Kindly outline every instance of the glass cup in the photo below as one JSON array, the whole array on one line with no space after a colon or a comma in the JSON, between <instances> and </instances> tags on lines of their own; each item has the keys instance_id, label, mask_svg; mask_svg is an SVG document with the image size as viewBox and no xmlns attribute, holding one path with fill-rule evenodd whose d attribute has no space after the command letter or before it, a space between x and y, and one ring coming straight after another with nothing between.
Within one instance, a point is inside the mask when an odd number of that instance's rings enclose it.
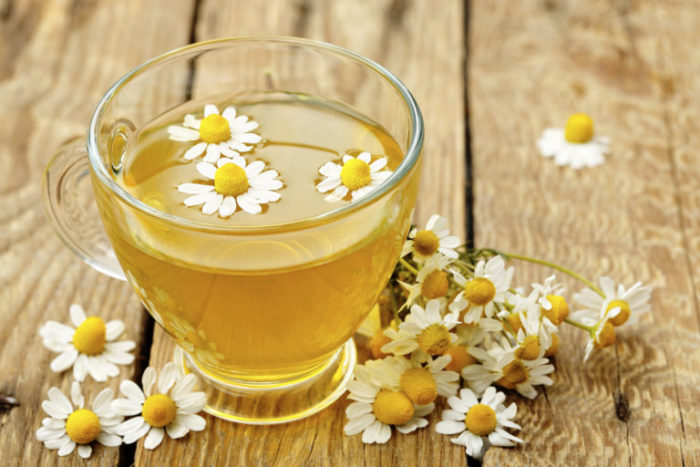
<instances>
[{"instance_id":1,"label":"glass cup","mask_svg":"<svg viewBox=\"0 0 700 467\"><path fill-rule=\"evenodd\" d=\"M184 371L197 374L208 397L207 412L224 419L253 424L281 423L309 416L326 407L343 394L357 360L352 336L376 301L398 260L416 198L423 136L422 116L412 95L400 81L380 65L349 50L321 42L285 37L243 37L199 43L178 49L151 60L127 73L105 93L93 115L86 138L66 142L46 168L44 190L48 215L64 242L92 267L115 278L129 281L148 311L179 345L174 358ZM173 108L222 96L250 95L258 93L314 96L349 107L377 124L393 137L405 155L397 169L378 189L361 199L312 218L277 225L224 227L177 217L158 208L158 200L138 200L114 181L141 128Z\"/></svg>"}]
</instances>

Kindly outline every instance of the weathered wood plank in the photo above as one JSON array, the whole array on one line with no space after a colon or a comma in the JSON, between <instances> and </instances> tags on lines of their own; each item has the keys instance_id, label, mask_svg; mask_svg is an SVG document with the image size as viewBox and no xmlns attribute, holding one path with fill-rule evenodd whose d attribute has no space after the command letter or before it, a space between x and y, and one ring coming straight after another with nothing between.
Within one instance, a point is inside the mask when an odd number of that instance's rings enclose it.
<instances>
[{"instance_id":1,"label":"weathered wood plank","mask_svg":"<svg viewBox=\"0 0 700 467\"><path fill-rule=\"evenodd\" d=\"M72 373L56 374L49 371L49 363L55 355L43 347L36 331L48 319L69 322L68 306L75 302L83 304L86 310L109 319L122 318L127 325L126 338L140 342L144 316L142 308L128 286L100 275L85 265L62 245L44 216L41 198L41 173L53 152L66 138L84 135L93 108L106 88L131 67L154 55L186 42L189 36L191 0L159 1L160 16L149 14L156 2L125 1L108 2L6 0L0 3L0 134L0 207L0 382L0 394L14 396L20 405L10 410L0 409L0 465L71 465L77 461L77 452L63 459L45 448L33 435L45 415L40 406L50 386L58 386L67 392L72 380ZM113 465L119 460L120 450L97 447L88 465ZM88 400L108 384L116 389L119 379L97 384L89 378L82 388ZM130 377L133 367L122 367L121 377ZM167 21L167 30L159 26Z\"/></svg>"},{"instance_id":2,"label":"weathered wood plank","mask_svg":"<svg viewBox=\"0 0 700 467\"><path fill-rule=\"evenodd\" d=\"M302 36L329 41L357 51L382 63L403 80L416 96L426 120L426 136L424 170L417 219L423 221L436 210L450 216L456 233L464 236L464 129L462 56L463 46L462 2L453 0L440 3L440 8L423 1L317 1L300 2L280 1L255 3L239 1L202 3L196 35L197 40L247 34L278 34ZM406 436L396 436L385 446L363 446L359 438L343 436L344 412L347 402L343 399L321 414L299 422L280 426L260 427L236 425L210 418L206 432L189 435L187 442L164 441L164 445L155 451L147 451L139 444L136 461L140 465L156 465L175 458L186 458L193 465L437 465L465 465L464 449L451 444L448 439L428 429ZM172 344L167 336L159 330L155 335L151 363L158 366L172 358Z\"/></svg>"},{"instance_id":3,"label":"weathered wood plank","mask_svg":"<svg viewBox=\"0 0 700 467\"><path fill-rule=\"evenodd\" d=\"M683 465L698 464L697 405L700 400L698 368L700 339L692 279L698 263L688 260L689 249L697 259L697 215L695 190L698 178L697 158L689 152L694 89L692 37L697 34L697 17L683 1L683 8L651 2L632 3L535 1L515 2L473 1L471 15L469 90L475 201L475 232L477 245L492 245L561 262L591 277L608 274L628 285L638 279L656 287L651 314L620 332L615 349L600 353L582 366L584 336L567 328L563 332L554 385L534 402L520 402L525 446L515 450L489 450L483 465L524 465ZM563 124L568 114L581 110L593 116L601 133L613 137L612 154L604 166L580 171L559 167L539 156L534 142L543 128ZM520 278L544 277L548 272L523 265ZM568 281L574 292L580 286Z\"/></svg>"}]
</instances>

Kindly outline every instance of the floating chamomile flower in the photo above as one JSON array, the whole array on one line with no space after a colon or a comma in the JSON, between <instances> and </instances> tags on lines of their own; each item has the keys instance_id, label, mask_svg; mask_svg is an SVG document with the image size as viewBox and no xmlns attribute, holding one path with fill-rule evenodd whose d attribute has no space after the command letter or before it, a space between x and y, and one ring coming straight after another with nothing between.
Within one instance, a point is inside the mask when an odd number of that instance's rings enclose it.
<instances>
[{"instance_id":1,"label":"floating chamomile flower","mask_svg":"<svg viewBox=\"0 0 700 467\"><path fill-rule=\"evenodd\" d=\"M382 170L388 163L388 157L380 157L371 163L372 155L368 152L362 152L356 157L345 154L342 159L342 165L332 162L328 162L319 169L319 173L326 178L316 185L316 189L322 194L334 190L324 198L329 202L336 202L345 198L350 194L353 201L365 196L375 189L394 172L388 170Z\"/></svg>"},{"instance_id":2,"label":"floating chamomile flower","mask_svg":"<svg viewBox=\"0 0 700 467\"><path fill-rule=\"evenodd\" d=\"M283 187L282 181L278 180L279 173L275 170L265 170L265 162L257 161L247 164L243 157L237 155L232 158L221 158L216 161L216 165L206 162L197 163L196 169L202 176L214 182L213 184L183 183L177 187L178 191L192 195L184 200L185 206L197 206L202 205L202 213L209 215L218 211L219 217L226 218L230 216L239 208L251 214L258 214L263 211L260 205L278 201L281 196L275 191Z\"/></svg>"},{"instance_id":3,"label":"floating chamomile flower","mask_svg":"<svg viewBox=\"0 0 700 467\"><path fill-rule=\"evenodd\" d=\"M600 165L605 161L604 154L609 153L609 138L594 135L593 126L593 120L587 114L579 113L570 116L564 129L560 128L547 128L536 143L543 157L553 157L557 165L568 165L575 169Z\"/></svg>"},{"instance_id":4,"label":"floating chamomile flower","mask_svg":"<svg viewBox=\"0 0 700 467\"><path fill-rule=\"evenodd\" d=\"M506 408L503 403L506 396L492 387L488 387L479 401L476 396L470 389L461 389L459 397L450 397L447 402L451 408L442 411L442 421L436 425L436 433L460 436L450 439L452 443L465 446L467 455L480 460L490 445L499 446L513 446L517 443L522 443L522 440L507 432L504 428L521 429L513 420L517 412L517 405L513 402Z\"/></svg>"},{"instance_id":5,"label":"floating chamomile flower","mask_svg":"<svg viewBox=\"0 0 700 467\"><path fill-rule=\"evenodd\" d=\"M416 406L406 394L394 388L400 386L399 380L385 386L378 382L378 375L386 373L387 368L396 362L385 359L368 361L368 365L358 365L355 369L353 381L349 383L348 388L350 393L348 398L355 401L347 407L346 414L348 421L344 427L345 435L353 435L362 433L362 442L367 443L386 443L391 437L391 426L395 427L398 431L405 434L428 425L428 421L424 417L433 411L434 407L433 403L422 406Z\"/></svg>"},{"instance_id":6,"label":"floating chamomile flower","mask_svg":"<svg viewBox=\"0 0 700 467\"><path fill-rule=\"evenodd\" d=\"M95 398L92 404L92 409L84 409L84 398L81 394L79 383L74 381L71 387L71 401L56 387L50 388L48 392L48 400L41 402L42 409L51 417L43 418L42 425L36 432L37 439L50 449L58 449L58 456L65 456L74 451L77 444L79 457L87 458L92 454L92 448L91 443L96 441L105 446L115 447L122 444L122 439L116 433L116 426L124 419L114 412L111 405L113 397L113 390L109 388L103 389Z\"/></svg>"},{"instance_id":7,"label":"floating chamomile flower","mask_svg":"<svg viewBox=\"0 0 700 467\"><path fill-rule=\"evenodd\" d=\"M172 125L167 128L171 140L186 142L200 141L185 152L184 159L191 160L205 153L204 161L211 163L216 162L222 155L230 158L251 150L250 144L258 144L262 138L258 135L251 132L259 126L257 122L251 120L246 116L236 116L236 109L231 106L225 108L221 115L216 105L206 104L203 110L204 118L200 121L190 114L186 115L182 126Z\"/></svg>"},{"instance_id":8,"label":"floating chamomile flower","mask_svg":"<svg viewBox=\"0 0 700 467\"><path fill-rule=\"evenodd\" d=\"M477 263L472 278L468 280L457 271L453 271L455 282L464 288L450 305L450 311L461 312L466 309L464 316L464 322L468 324L476 322L483 316L490 318L494 315L495 303L504 302L506 292L509 290L514 271L512 267L505 269L505 261L499 256L495 256L486 262L482 260Z\"/></svg>"},{"instance_id":9,"label":"floating chamomile flower","mask_svg":"<svg viewBox=\"0 0 700 467\"><path fill-rule=\"evenodd\" d=\"M404 244L401 256L405 256L412 252L414 260L422 261L432 256L437 252L449 258L454 259L458 258L458 254L455 250L460 244L460 239L456 236L450 235L446 218L436 215L431 216L423 230L415 228L409 233L408 238Z\"/></svg>"},{"instance_id":10,"label":"floating chamomile flower","mask_svg":"<svg viewBox=\"0 0 700 467\"><path fill-rule=\"evenodd\" d=\"M398 331L391 328L387 329L384 334L393 340L381 348L383 352L398 355L405 355L418 350L428 356L437 356L445 354L450 345L456 343L457 339L456 334L450 332L458 323L458 315L454 313L441 314L442 306L440 300L430 300L426 305L425 309L415 303L410 309L410 312L399 326Z\"/></svg>"},{"instance_id":11,"label":"floating chamomile flower","mask_svg":"<svg viewBox=\"0 0 700 467\"><path fill-rule=\"evenodd\" d=\"M53 372L61 372L73 366L73 378L82 383L88 373L95 381L104 381L109 377L113 377L119 374L119 369L116 365L127 365L133 362L134 356L128 352L136 347L133 341L115 341L125 330L124 323L118 319L105 323L103 319L95 316L86 317L84 310L80 305L74 304L70 306L71 321L76 328L50 320L40 328L39 333L43 339L43 344L52 351L61 353L49 364Z\"/></svg>"},{"instance_id":12,"label":"floating chamomile flower","mask_svg":"<svg viewBox=\"0 0 700 467\"><path fill-rule=\"evenodd\" d=\"M156 370L150 366L145 370L142 380L143 390L131 381L127 380L120 383L120 390L126 399L115 399L112 405L116 413L126 416L139 415L118 425L116 429L124 438L124 444L131 444L146 434L144 445L145 449L153 449L161 443L166 432L171 439L183 438L189 431L201 431L206 427L206 420L197 414L206 406L206 395L202 392L193 391L197 382L196 376L190 373L178 379L178 371L175 363L168 363L163 368L157 382L157 392L153 392L156 381Z\"/></svg>"},{"instance_id":13,"label":"floating chamomile flower","mask_svg":"<svg viewBox=\"0 0 700 467\"><path fill-rule=\"evenodd\" d=\"M576 312L574 316L578 318L585 317L597 320L607 317L613 326L619 326L628 321L635 322L638 315L642 314L650 310L651 287L645 286L638 282L628 289L619 283L616 291L614 281L608 277L602 277L599 281L604 297L590 289L586 288L574 295L574 300L585 308Z\"/></svg>"}]
</instances>

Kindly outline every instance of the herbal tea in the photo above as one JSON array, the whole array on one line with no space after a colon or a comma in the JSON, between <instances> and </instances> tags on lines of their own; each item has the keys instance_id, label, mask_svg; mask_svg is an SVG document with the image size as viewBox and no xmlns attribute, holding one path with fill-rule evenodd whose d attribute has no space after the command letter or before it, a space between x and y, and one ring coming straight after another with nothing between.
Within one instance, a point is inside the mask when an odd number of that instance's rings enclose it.
<instances>
[{"instance_id":1,"label":"herbal tea","mask_svg":"<svg viewBox=\"0 0 700 467\"><path fill-rule=\"evenodd\" d=\"M341 105L305 96L276 94L226 101L177 108L143 128L128 150L113 177L131 195L159 211L182 219L190 226L180 229L117 209L102 209L107 231L124 270L151 313L208 374L216 378L256 381L275 381L304 377L317 370L353 334L376 300L397 259L407 227L411 202L371 203L362 217L312 225L301 230L297 224L346 205L377 188L401 164L402 150L384 129ZM392 197L414 198L417 185L415 176L409 182L398 185ZM116 202L96 193L102 204Z\"/></svg>"}]
</instances>

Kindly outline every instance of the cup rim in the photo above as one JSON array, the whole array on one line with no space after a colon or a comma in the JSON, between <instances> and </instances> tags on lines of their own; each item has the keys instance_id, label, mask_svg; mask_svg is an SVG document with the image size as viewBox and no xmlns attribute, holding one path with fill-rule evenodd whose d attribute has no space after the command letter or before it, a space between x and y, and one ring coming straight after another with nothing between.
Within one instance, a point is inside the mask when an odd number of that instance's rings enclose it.
<instances>
[{"instance_id":1,"label":"cup rim","mask_svg":"<svg viewBox=\"0 0 700 467\"><path fill-rule=\"evenodd\" d=\"M415 166L421 153L424 135L424 126L421 112L415 99L406 86L395 76L382 65L351 50L324 41L288 36L266 35L247 35L198 42L171 50L146 61L132 69L116 81L104 94L92 115L87 134L87 152L91 167L99 181L130 206L151 216L185 228L214 232L259 232L300 230L322 222L328 222L348 215L375 201L393 188L410 173ZM184 53L217 45L240 42L274 42L291 44L328 51L344 56L362 64L376 72L393 86L406 104L410 114L411 137L407 150L397 169L375 190L358 200L315 216L289 222L265 225L242 225L222 226L188 219L160 211L144 203L121 187L108 173L100 157L100 152L97 145L97 126L106 108L122 87L134 78L166 60Z\"/></svg>"}]
</instances>

